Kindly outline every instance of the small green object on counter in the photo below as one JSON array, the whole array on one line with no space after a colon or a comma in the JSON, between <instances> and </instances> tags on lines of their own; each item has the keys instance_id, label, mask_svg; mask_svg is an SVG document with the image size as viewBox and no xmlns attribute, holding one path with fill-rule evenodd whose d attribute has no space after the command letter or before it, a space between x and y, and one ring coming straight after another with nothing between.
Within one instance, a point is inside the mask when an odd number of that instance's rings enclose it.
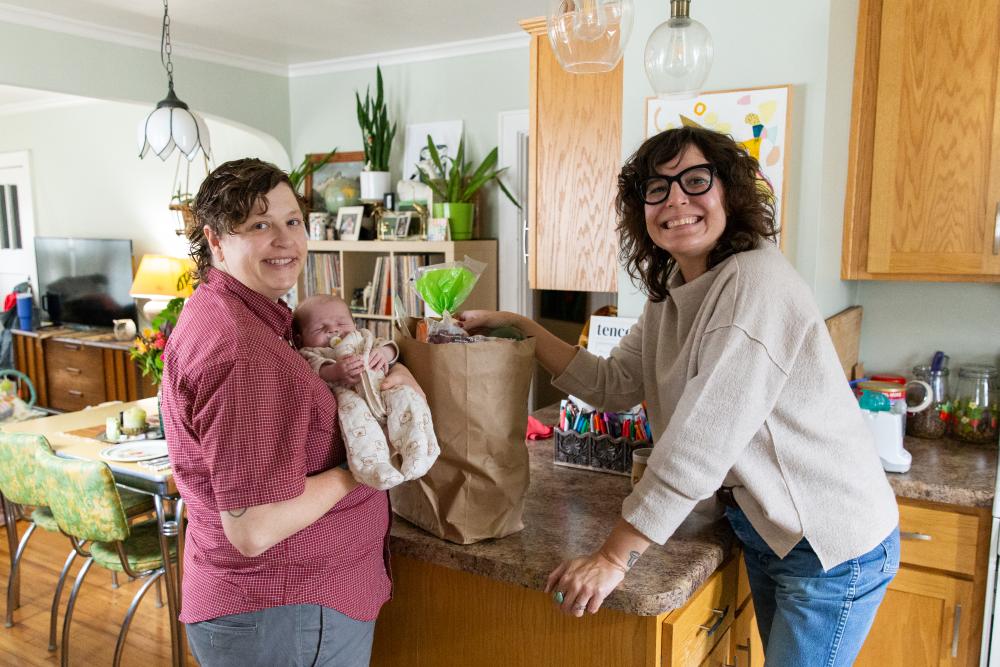
<instances>
[{"instance_id":1,"label":"small green object on counter","mask_svg":"<svg viewBox=\"0 0 1000 667\"><path fill-rule=\"evenodd\" d=\"M873 412L890 411L891 407L890 399L884 394L876 391L864 390L859 401L859 406L863 409Z\"/></svg>"}]
</instances>

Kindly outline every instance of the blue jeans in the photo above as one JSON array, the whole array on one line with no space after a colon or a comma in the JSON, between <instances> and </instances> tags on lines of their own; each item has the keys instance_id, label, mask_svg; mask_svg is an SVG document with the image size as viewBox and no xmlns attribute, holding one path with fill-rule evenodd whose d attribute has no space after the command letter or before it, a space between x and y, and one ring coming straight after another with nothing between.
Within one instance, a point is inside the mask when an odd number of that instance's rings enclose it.
<instances>
[{"instance_id":1,"label":"blue jeans","mask_svg":"<svg viewBox=\"0 0 1000 667\"><path fill-rule=\"evenodd\" d=\"M785 558L779 558L752 526L742 511L729 507L725 513L744 549L744 555L758 626L765 652L768 667L836 667L852 665L866 638L886 589L899 567L899 533L897 527L882 542L869 552L824 571L814 551L806 539L801 540Z\"/></svg>"}]
</instances>

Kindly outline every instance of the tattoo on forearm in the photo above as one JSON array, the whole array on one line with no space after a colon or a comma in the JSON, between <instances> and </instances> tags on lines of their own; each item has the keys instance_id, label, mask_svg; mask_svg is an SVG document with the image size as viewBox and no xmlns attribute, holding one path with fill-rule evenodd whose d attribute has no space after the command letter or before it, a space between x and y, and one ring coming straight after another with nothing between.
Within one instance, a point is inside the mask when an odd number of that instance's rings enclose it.
<instances>
[{"instance_id":1,"label":"tattoo on forearm","mask_svg":"<svg viewBox=\"0 0 1000 667\"><path fill-rule=\"evenodd\" d=\"M243 516L246 512L248 508L241 508L234 510L227 510L226 513L230 516L234 518L239 518Z\"/></svg>"},{"instance_id":2,"label":"tattoo on forearm","mask_svg":"<svg viewBox=\"0 0 1000 667\"><path fill-rule=\"evenodd\" d=\"M640 558L640 553L636 551L630 551L626 567L630 570Z\"/></svg>"}]
</instances>

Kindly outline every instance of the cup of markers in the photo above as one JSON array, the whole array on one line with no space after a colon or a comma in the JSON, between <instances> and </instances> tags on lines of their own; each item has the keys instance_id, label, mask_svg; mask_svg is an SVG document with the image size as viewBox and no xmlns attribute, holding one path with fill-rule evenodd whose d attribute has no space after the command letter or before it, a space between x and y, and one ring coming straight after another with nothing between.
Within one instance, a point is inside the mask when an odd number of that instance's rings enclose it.
<instances>
[{"instance_id":1,"label":"cup of markers","mask_svg":"<svg viewBox=\"0 0 1000 667\"><path fill-rule=\"evenodd\" d=\"M652 446L652 436L644 404L626 412L608 412L584 409L572 401L563 399L560 406L560 420L555 430L554 447L554 464L564 466L582 468L628 476L632 467L632 452L638 448Z\"/></svg>"}]
</instances>

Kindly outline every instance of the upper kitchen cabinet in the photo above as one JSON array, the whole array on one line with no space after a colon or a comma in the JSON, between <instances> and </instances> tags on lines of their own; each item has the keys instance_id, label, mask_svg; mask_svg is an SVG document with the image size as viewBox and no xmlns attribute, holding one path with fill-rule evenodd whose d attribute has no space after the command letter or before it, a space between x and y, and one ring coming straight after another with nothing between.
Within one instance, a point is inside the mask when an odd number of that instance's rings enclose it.
<instances>
[{"instance_id":1,"label":"upper kitchen cabinet","mask_svg":"<svg viewBox=\"0 0 1000 667\"><path fill-rule=\"evenodd\" d=\"M956 281L1000 281L1000 1L994 0L969 0L959 3L918 0L860 0L842 263L843 279Z\"/></svg>"},{"instance_id":2,"label":"upper kitchen cabinet","mask_svg":"<svg viewBox=\"0 0 1000 667\"><path fill-rule=\"evenodd\" d=\"M610 72L598 74L571 74L562 69L554 56L546 34L545 18L522 21L520 26L532 36L530 54L530 110L528 231L529 265L529 286L535 289L616 292L618 270L614 202L621 159L622 63Z\"/></svg>"}]
</instances>

